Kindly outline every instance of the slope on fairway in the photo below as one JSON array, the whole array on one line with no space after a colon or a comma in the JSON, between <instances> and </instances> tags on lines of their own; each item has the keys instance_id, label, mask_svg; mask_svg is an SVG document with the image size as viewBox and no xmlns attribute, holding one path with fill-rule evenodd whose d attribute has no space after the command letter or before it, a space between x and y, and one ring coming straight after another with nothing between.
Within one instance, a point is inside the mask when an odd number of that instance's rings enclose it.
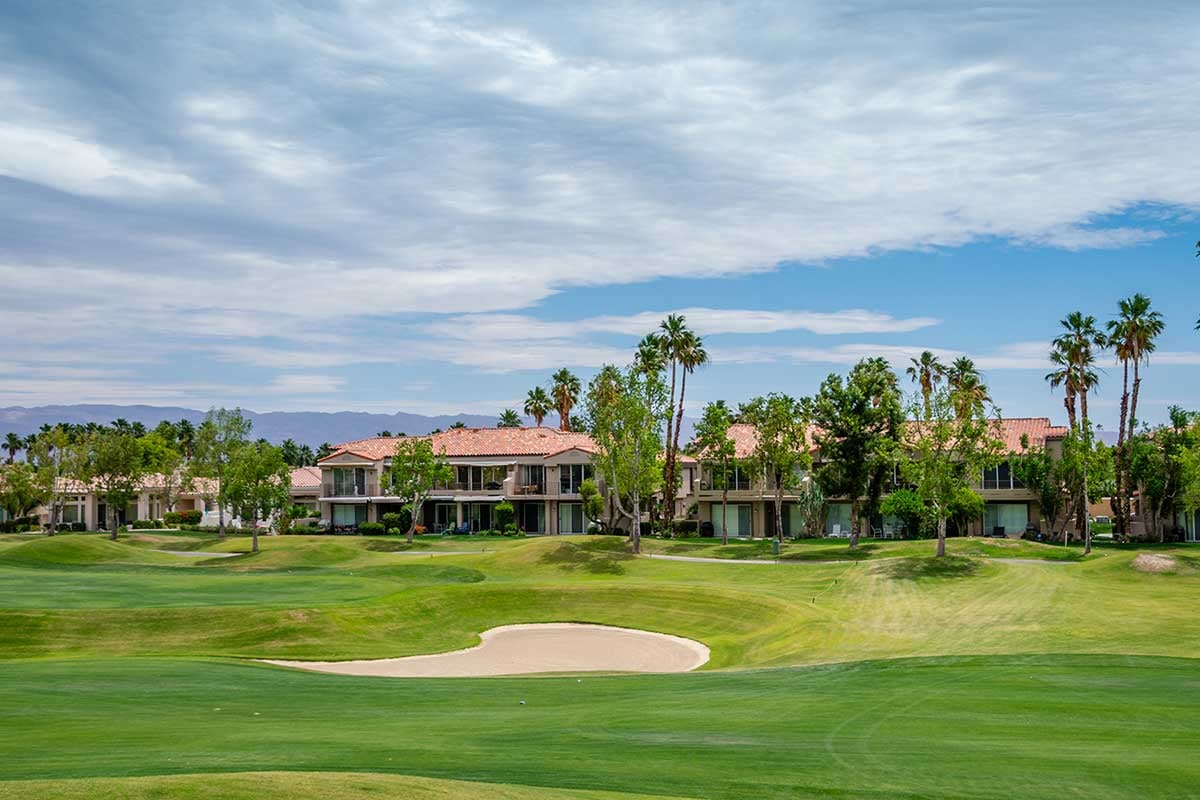
<instances>
[{"instance_id":1,"label":"slope on fairway","mask_svg":"<svg viewBox=\"0 0 1200 800\"><path fill-rule=\"evenodd\" d=\"M58 781L53 780L0 782L0 800L161 800L166 797L175 800L293 800L297 798L321 798L325 800L377 800L381 798L402 798L406 800L476 800L484 797L490 800L684 800L680 798L609 792L505 785L371 773L311 772L248 772L244 773L155 776L134 778L99 778Z\"/></svg>"},{"instance_id":2,"label":"slope on fairway","mask_svg":"<svg viewBox=\"0 0 1200 800\"><path fill-rule=\"evenodd\" d=\"M388 772L563 789L598 789L709 798L858 797L893 798L1176 798L1194 795L1200 774L1195 748L1200 736L1200 673L1194 660L1113 656L1030 656L897 660L794 669L653 676L382 681L231 663L172 660L25 661L0 663L0 779L45 779L268 770Z\"/></svg>"},{"instance_id":3,"label":"slope on fairway","mask_svg":"<svg viewBox=\"0 0 1200 800\"><path fill-rule=\"evenodd\" d=\"M108 564L180 566L179 559L165 553L160 553L131 546L122 542L114 542L95 534L72 534L38 538L0 551L0 565L30 568L71 566L90 566Z\"/></svg>"}]
</instances>

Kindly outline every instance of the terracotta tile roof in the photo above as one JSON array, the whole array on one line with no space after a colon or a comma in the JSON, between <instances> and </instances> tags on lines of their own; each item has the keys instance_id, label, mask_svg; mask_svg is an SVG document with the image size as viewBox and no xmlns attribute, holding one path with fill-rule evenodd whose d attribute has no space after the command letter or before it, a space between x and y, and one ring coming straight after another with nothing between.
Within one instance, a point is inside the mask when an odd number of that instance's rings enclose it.
<instances>
[{"instance_id":1,"label":"terracotta tile roof","mask_svg":"<svg viewBox=\"0 0 1200 800\"><path fill-rule=\"evenodd\" d=\"M1054 426L1047 417L1036 418L1014 418L1002 420L997 433L1006 450L1010 452L1021 452L1021 437L1026 434L1031 448L1040 448L1048 439L1061 438L1068 433L1066 426ZM745 423L735 423L729 427L729 436L735 443L736 458L742 459L751 456L757 443L757 432L753 426ZM818 429L814 426L809 429L809 442L813 442Z\"/></svg>"},{"instance_id":2,"label":"terracotta tile roof","mask_svg":"<svg viewBox=\"0 0 1200 800\"><path fill-rule=\"evenodd\" d=\"M452 429L425 437L413 437L432 440L435 451L451 457L516 456L549 456L576 448L589 453L595 452L595 444L587 433L565 432L551 427L521 427L517 428L466 428ZM325 460L347 453L371 460L379 460L392 455L398 442L404 439L396 437L378 437L339 444Z\"/></svg>"},{"instance_id":3,"label":"terracotta tile roof","mask_svg":"<svg viewBox=\"0 0 1200 800\"><path fill-rule=\"evenodd\" d=\"M95 487L73 479L60 478L56 482L56 487L61 493L72 494L86 494L92 492ZM193 487L188 491L181 492L186 495L216 494L218 484L216 479L198 478L193 481ZM163 482L162 476L158 474L151 474L144 477L139 486L139 491L154 491L162 488Z\"/></svg>"},{"instance_id":4,"label":"terracotta tile roof","mask_svg":"<svg viewBox=\"0 0 1200 800\"><path fill-rule=\"evenodd\" d=\"M313 466L306 466L293 469L291 473L291 483L293 489L319 489L321 486L321 471L319 467Z\"/></svg>"}]
</instances>

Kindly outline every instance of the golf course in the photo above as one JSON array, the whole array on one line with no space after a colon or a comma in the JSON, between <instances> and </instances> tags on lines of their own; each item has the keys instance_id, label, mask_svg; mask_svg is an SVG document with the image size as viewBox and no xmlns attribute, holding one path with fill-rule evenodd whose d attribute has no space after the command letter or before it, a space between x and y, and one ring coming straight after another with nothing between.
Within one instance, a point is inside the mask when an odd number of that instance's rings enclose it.
<instances>
[{"instance_id":1,"label":"golf course","mask_svg":"<svg viewBox=\"0 0 1200 800\"><path fill-rule=\"evenodd\" d=\"M1200 550L1195 546L1101 546L1085 558L1079 548L1002 540L952 539L947 558L934 558L931 541L796 541L774 557L769 543L647 539L640 557L619 537L421 537L267 536L253 555L247 537L146 530L111 541L99 534L0 536L0 798L405 798L547 800L562 798L1176 798L1200 796ZM499 632L518 630L532 637L507 647L521 651L598 627L601 648L624 646L615 628L649 643L639 672L567 670L511 676L493 660L488 677L390 677L431 671L347 675L305 668L304 662L357 662L503 650ZM654 648L693 647L674 668L653 669Z\"/></svg>"}]
</instances>

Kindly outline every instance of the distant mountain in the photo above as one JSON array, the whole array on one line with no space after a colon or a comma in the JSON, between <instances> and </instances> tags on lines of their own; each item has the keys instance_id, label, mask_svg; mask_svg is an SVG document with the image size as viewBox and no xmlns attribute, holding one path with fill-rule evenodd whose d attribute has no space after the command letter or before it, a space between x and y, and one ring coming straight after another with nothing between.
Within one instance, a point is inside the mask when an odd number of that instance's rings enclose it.
<instances>
[{"instance_id":1,"label":"distant mountain","mask_svg":"<svg viewBox=\"0 0 1200 800\"><path fill-rule=\"evenodd\" d=\"M445 429L458 420L471 427L495 426L498 418L494 415L465 414L430 416L400 412L393 414L354 412L277 412L259 413L242 410L253 424L252 435L277 443L289 438L315 448L323 442L336 443L370 437L383 430L411 435L426 434L437 428ZM99 405L61 405L53 406L0 408L0 437L11 431L23 436L36 431L44 424L68 423L83 424L90 422L107 424L119 418L153 427L161 421L186 419L198 424L204 417L204 411L179 407Z\"/></svg>"}]
</instances>

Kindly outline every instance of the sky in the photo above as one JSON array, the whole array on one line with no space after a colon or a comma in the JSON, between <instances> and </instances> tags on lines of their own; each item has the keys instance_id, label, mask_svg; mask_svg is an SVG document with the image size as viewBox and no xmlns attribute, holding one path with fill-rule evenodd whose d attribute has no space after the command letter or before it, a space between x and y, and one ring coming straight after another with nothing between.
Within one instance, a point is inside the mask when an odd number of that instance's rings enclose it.
<instances>
[{"instance_id":1,"label":"sky","mask_svg":"<svg viewBox=\"0 0 1200 800\"><path fill-rule=\"evenodd\" d=\"M885 355L901 369L921 350L975 357L1004 416L1064 416L1060 398L1045 382L1047 348L1063 315L1078 308L1106 322L1123 296L1146 293L1167 323L1140 390L1144 419L1160 422L1171 404L1200 409L1199 258L1200 6L1190 3L893 2L477 3L50 3L10 0L0 5L0 406L95 402L283 409L498 413L565 365L587 380L602 363L628 363L637 340L668 313L683 313L712 357L689 382L689 414L716 398L733 404L773 390L803 396L865 355ZM1115 429L1122 373L1107 358L1092 411L1102 426Z\"/></svg>"}]
</instances>

